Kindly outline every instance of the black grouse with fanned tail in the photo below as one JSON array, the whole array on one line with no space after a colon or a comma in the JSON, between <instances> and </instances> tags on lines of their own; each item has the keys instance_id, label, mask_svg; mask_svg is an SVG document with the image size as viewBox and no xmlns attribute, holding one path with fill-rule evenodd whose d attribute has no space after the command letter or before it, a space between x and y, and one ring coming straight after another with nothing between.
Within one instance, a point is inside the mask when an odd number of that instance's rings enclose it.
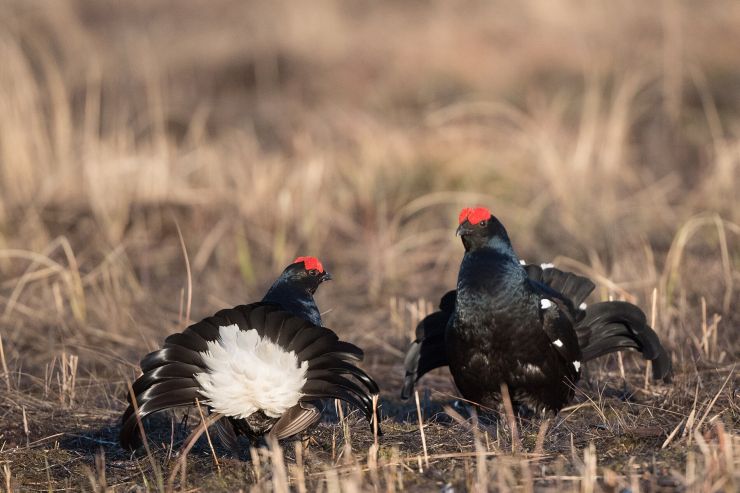
<instances>
[{"instance_id":1,"label":"black grouse with fanned tail","mask_svg":"<svg viewBox=\"0 0 740 493\"><path fill-rule=\"evenodd\" d=\"M405 359L405 378L401 396L408 399L418 379L434 368L448 366L458 388L465 399L486 407L494 407L500 402L502 383L507 385L515 405L524 405L533 410L558 411L572 399L583 363L606 354L627 349L638 350L646 360L652 361L653 378L669 381L672 370L671 359L640 309L631 303L616 301L586 305L585 300L595 287L589 279L557 269L548 264L528 265L518 259L504 227L486 208L465 208L460 214L457 234L461 236L465 251L458 278L457 289L446 293L440 304L440 309L421 321Z\"/></svg>"},{"instance_id":2,"label":"black grouse with fanned tail","mask_svg":"<svg viewBox=\"0 0 740 493\"><path fill-rule=\"evenodd\" d=\"M135 381L129 394L129 406L123 415L120 442L126 449L135 449L142 444L139 421L154 412L196 404L196 398L210 412L224 415L215 424L217 434L226 447L238 453L237 435L245 435L253 441L268 435L280 440L299 433L319 420L321 399L340 399L361 410L369 421L373 416L373 396L379 393L377 383L355 364L363 359L363 351L352 344L340 340L334 332L321 326L321 318L313 296L320 283L331 278L318 260L312 257L300 257L287 267L260 302L223 310L166 338L162 348L147 355L141 362L142 375Z\"/></svg>"}]
</instances>

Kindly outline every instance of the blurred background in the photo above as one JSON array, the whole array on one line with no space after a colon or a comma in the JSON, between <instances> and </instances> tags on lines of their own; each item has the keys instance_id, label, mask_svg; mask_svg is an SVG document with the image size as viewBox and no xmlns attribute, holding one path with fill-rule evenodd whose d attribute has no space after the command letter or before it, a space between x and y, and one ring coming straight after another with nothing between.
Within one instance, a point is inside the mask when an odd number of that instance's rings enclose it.
<instances>
[{"instance_id":1,"label":"blurred background","mask_svg":"<svg viewBox=\"0 0 740 493\"><path fill-rule=\"evenodd\" d=\"M508 227L521 257L540 261L563 254L635 287L652 289L676 233L692 216L713 213L736 225L740 211L736 187L740 173L740 6L735 2L547 2L426 2L60 1L3 1L0 40L0 246L44 255L53 265L5 296L6 310L46 305L60 274L85 277L70 293L59 291L60 306L76 303L79 322L105 303L127 327L126 304L152 292L163 296L160 305L177 307L186 272L174 222L179 221L193 268L195 313L254 298L295 255L317 255L338 274L334 295L357 286L360 304L383 302L390 295L434 297L454 281L460 250L452 230L460 206L486 204ZM699 255L691 261L706 264L706 294L727 309L728 274L737 277L736 249L731 273L718 271L719 255ZM1 267L6 280L29 269L30 256L4 253ZM717 253L717 230L699 230ZM94 300L108 291L107 282L121 289L107 300ZM736 242L737 228L720 235Z\"/></svg>"},{"instance_id":2,"label":"blurred background","mask_svg":"<svg viewBox=\"0 0 740 493\"><path fill-rule=\"evenodd\" d=\"M461 206L486 205L504 222L521 257L590 275L599 283L598 297L630 298L649 311L654 291L656 328L681 362L690 357L725 362L737 357L737 284L740 279L740 49L740 3L678 1L382 1L78 0L74 1L2 0L0 4L0 317L6 369L24 395L49 395L75 357L76 394L59 397L66 404L95 408L111 423L123 408L124 382L136 376L138 359L189 318L198 320L219 308L258 299L284 266L298 255L317 255L335 278L317 296L328 326L368 349L368 367L379 375L391 399L401 380L401 352L412 336L414 323L455 281L462 250L453 233ZM188 302L188 276L178 226L187 252L192 282L192 303ZM713 313L722 318L707 337Z\"/></svg>"}]
</instances>

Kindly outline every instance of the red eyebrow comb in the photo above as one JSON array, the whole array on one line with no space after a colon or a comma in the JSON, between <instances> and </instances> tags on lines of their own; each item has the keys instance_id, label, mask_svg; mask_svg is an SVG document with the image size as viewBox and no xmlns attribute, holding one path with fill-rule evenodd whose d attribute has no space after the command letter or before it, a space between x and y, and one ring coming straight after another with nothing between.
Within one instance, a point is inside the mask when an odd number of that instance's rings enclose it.
<instances>
[{"instance_id":1,"label":"red eyebrow comb","mask_svg":"<svg viewBox=\"0 0 740 493\"><path fill-rule=\"evenodd\" d=\"M465 208L460 212L459 217L459 224L464 223L466 219L472 224L477 224L484 220L490 219L492 216L491 212L487 208L481 207L477 207L475 208Z\"/></svg>"},{"instance_id":2,"label":"red eyebrow comb","mask_svg":"<svg viewBox=\"0 0 740 493\"><path fill-rule=\"evenodd\" d=\"M302 256L296 258L293 263L303 262L306 270L317 270L322 273L324 272L323 266L319 260L315 257L306 256Z\"/></svg>"}]
</instances>

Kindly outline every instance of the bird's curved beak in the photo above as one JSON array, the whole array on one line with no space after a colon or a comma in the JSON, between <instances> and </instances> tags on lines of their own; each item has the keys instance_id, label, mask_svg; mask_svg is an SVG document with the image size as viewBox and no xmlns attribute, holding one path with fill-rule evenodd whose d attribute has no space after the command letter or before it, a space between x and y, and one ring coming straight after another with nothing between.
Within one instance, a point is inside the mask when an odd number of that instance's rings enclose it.
<instances>
[{"instance_id":1,"label":"bird's curved beak","mask_svg":"<svg viewBox=\"0 0 740 493\"><path fill-rule=\"evenodd\" d=\"M469 222L465 222L459 225L456 231L456 236L461 237L468 234L472 233L473 231L472 227Z\"/></svg>"},{"instance_id":2,"label":"bird's curved beak","mask_svg":"<svg viewBox=\"0 0 740 493\"><path fill-rule=\"evenodd\" d=\"M332 280L333 278L330 273L326 272L324 272L321 277L321 282Z\"/></svg>"}]
</instances>

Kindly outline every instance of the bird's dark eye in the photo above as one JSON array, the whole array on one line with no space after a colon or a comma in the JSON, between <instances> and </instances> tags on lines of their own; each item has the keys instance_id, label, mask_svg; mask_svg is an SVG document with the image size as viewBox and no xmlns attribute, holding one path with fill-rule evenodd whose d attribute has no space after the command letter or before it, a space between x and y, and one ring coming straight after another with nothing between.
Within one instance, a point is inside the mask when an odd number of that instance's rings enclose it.
<instances>
[{"instance_id":1,"label":"bird's dark eye","mask_svg":"<svg viewBox=\"0 0 740 493\"><path fill-rule=\"evenodd\" d=\"M479 222L479 226L481 227L485 227L487 223L487 220L482 220Z\"/></svg>"},{"instance_id":2,"label":"bird's dark eye","mask_svg":"<svg viewBox=\"0 0 740 493\"><path fill-rule=\"evenodd\" d=\"M311 269L310 271L309 269L309 274L313 276L314 276L318 275L318 271L315 269Z\"/></svg>"}]
</instances>

